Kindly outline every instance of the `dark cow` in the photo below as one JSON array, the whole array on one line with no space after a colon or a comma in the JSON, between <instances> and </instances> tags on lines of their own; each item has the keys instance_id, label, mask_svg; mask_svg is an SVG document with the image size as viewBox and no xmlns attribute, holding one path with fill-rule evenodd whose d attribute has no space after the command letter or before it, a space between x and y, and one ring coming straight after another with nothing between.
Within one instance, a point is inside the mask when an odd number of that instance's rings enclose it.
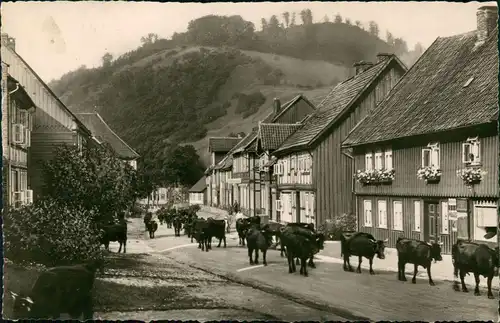
<instances>
[{"instance_id":1,"label":"dark cow","mask_svg":"<svg viewBox=\"0 0 500 323\"><path fill-rule=\"evenodd\" d=\"M245 218L241 218L236 221L236 228L239 238L239 245L245 246L245 241L247 233L247 232L251 226L255 224L255 225L260 226L261 222L261 218L258 216L251 216L253 217Z\"/></svg>"},{"instance_id":2,"label":"dark cow","mask_svg":"<svg viewBox=\"0 0 500 323\"><path fill-rule=\"evenodd\" d=\"M455 278L453 287L457 292L459 289L457 278L459 273L463 292L469 292L464 282L464 276L470 272L474 274L476 284L474 294L479 297L480 294L479 288L480 274L487 278L488 294L488 298L493 299L494 297L491 290L491 285L493 277L498 274L496 272L499 266L498 247L494 250L484 244L480 244L462 240L458 240L452 247L452 257L454 268L454 276Z\"/></svg>"},{"instance_id":3,"label":"dark cow","mask_svg":"<svg viewBox=\"0 0 500 323\"><path fill-rule=\"evenodd\" d=\"M408 263L414 264L414 275L412 279L412 283L415 284L419 265L427 269L429 283L432 287L435 285L432 279L431 272L431 268L432 260L437 261L442 261L441 248L442 243L438 243L434 242L430 243L414 239L410 239L399 237L396 242L396 246L398 257L398 280L402 281L406 281L405 272L405 265Z\"/></svg>"},{"instance_id":4,"label":"dark cow","mask_svg":"<svg viewBox=\"0 0 500 323\"><path fill-rule=\"evenodd\" d=\"M263 262L264 266L267 266L266 256L268 248L269 248L272 242L272 235L268 230L262 229L257 225L252 225L248 230L246 235L248 252L249 260L251 265L258 264L259 250L263 253ZM252 255L255 250L255 260L252 259Z\"/></svg>"},{"instance_id":5,"label":"dark cow","mask_svg":"<svg viewBox=\"0 0 500 323\"><path fill-rule=\"evenodd\" d=\"M219 243L217 247L221 247L221 242L224 241L224 248L226 248L226 235L225 237L226 229L226 221L224 220L216 220L212 218L208 218L207 220L208 226L207 236L209 249L213 249L211 247L211 241L213 237L219 239Z\"/></svg>"},{"instance_id":6,"label":"dark cow","mask_svg":"<svg viewBox=\"0 0 500 323\"><path fill-rule=\"evenodd\" d=\"M144 217L145 231L148 231L148 224L151 220L152 218L152 214L151 212L147 212Z\"/></svg>"},{"instance_id":7,"label":"dark cow","mask_svg":"<svg viewBox=\"0 0 500 323\"><path fill-rule=\"evenodd\" d=\"M191 242L192 244L193 240L195 233L195 226L197 219L198 221L198 217L195 213L194 215L193 215L187 220L185 226L185 230L189 238L191 238Z\"/></svg>"},{"instance_id":8,"label":"dark cow","mask_svg":"<svg viewBox=\"0 0 500 323\"><path fill-rule=\"evenodd\" d=\"M97 269L103 274L103 260L95 260L84 264L69 266L62 266L51 268L41 274L37 279L29 295L18 295L12 292L10 293L14 299L14 308L13 313L16 318L45 319L58 319L64 313L69 314L72 319L78 319L83 313L83 320L93 320L93 310L92 291Z\"/></svg>"},{"instance_id":9,"label":"dark cow","mask_svg":"<svg viewBox=\"0 0 500 323\"><path fill-rule=\"evenodd\" d=\"M301 267L300 272L301 275L308 276L307 267L307 258L312 259L313 255L323 248L323 245L325 238L322 233L316 233L310 230L298 227L286 226L281 232L280 239L282 244L286 249L286 251L289 269L289 273L295 272L296 268L294 258L299 258Z\"/></svg>"},{"instance_id":10,"label":"dark cow","mask_svg":"<svg viewBox=\"0 0 500 323\"><path fill-rule=\"evenodd\" d=\"M315 231L314 228L314 224L312 223L307 223L300 222L296 223L288 223L287 222L286 227L290 227L307 229L313 232ZM282 243L281 245L280 252L280 256L283 257L284 255L284 248ZM280 231L284 230L282 226ZM298 265L298 261L297 259L297 263Z\"/></svg>"},{"instance_id":11,"label":"dark cow","mask_svg":"<svg viewBox=\"0 0 500 323\"><path fill-rule=\"evenodd\" d=\"M262 229L266 230L271 236L275 238L276 244L280 243L280 237L281 231L284 226L284 225L278 222L270 222L262 226Z\"/></svg>"},{"instance_id":12,"label":"dark cow","mask_svg":"<svg viewBox=\"0 0 500 323\"><path fill-rule=\"evenodd\" d=\"M152 240L154 237L154 235L158 228L158 223L154 220L152 220L148 222L147 226L149 234L149 236Z\"/></svg>"},{"instance_id":13,"label":"dark cow","mask_svg":"<svg viewBox=\"0 0 500 323\"><path fill-rule=\"evenodd\" d=\"M385 244L388 240L376 240L371 234L362 232L356 232L348 234L341 234L341 255L344 261L343 268L346 271L353 271L349 260L351 256L358 256L358 266L356 272L361 274L361 265L363 257L368 258L370 267L369 271L371 275L375 274L372 267L373 265L373 259L375 255L380 259L385 259Z\"/></svg>"},{"instance_id":14,"label":"dark cow","mask_svg":"<svg viewBox=\"0 0 500 323\"><path fill-rule=\"evenodd\" d=\"M208 251L209 246L208 245L208 241L207 237L208 233L208 225L207 220L203 219L204 218L199 218L194 221L193 226L193 234L192 234L198 243L198 248L202 250L203 251Z\"/></svg>"},{"instance_id":15,"label":"dark cow","mask_svg":"<svg viewBox=\"0 0 500 323\"><path fill-rule=\"evenodd\" d=\"M124 220L119 223L111 224L102 226L102 235L100 241L105 247L109 252L109 243L116 240L120 244L119 248L118 253L120 253L123 245L123 253L126 253L127 231L127 224Z\"/></svg>"},{"instance_id":16,"label":"dark cow","mask_svg":"<svg viewBox=\"0 0 500 323\"><path fill-rule=\"evenodd\" d=\"M174 228L174 232L176 237L180 237L180 231L182 228L183 219L180 213L178 211L173 218L172 223Z\"/></svg>"}]
</instances>

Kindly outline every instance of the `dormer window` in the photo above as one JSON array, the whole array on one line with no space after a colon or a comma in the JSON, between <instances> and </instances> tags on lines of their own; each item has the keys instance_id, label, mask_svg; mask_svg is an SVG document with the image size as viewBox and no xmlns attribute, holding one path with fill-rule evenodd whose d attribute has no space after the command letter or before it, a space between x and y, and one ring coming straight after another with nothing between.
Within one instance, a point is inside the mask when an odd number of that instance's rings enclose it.
<instances>
[{"instance_id":1,"label":"dormer window","mask_svg":"<svg viewBox=\"0 0 500 323\"><path fill-rule=\"evenodd\" d=\"M480 164L480 143L479 139L477 137L473 138L468 138L466 142L462 145L463 149L462 150L462 161L464 164L475 165Z\"/></svg>"},{"instance_id":2,"label":"dormer window","mask_svg":"<svg viewBox=\"0 0 500 323\"><path fill-rule=\"evenodd\" d=\"M422 150L422 167L431 167L439 169L440 167L440 152L439 143L430 143L427 147Z\"/></svg>"}]
</instances>

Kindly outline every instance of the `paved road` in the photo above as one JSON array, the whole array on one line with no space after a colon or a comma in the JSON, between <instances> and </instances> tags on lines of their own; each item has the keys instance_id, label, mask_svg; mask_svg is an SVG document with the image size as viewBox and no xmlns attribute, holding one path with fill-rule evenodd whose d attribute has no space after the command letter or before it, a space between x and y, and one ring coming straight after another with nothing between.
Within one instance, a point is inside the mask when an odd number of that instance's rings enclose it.
<instances>
[{"instance_id":1,"label":"paved road","mask_svg":"<svg viewBox=\"0 0 500 323\"><path fill-rule=\"evenodd\" d=\"M468 294L453 291L451 283L435 280L436 286L429 286L426 280L419 279L414 286L410 281L404 283L397 281L395 273L378 271L373 277L366 270L361 274L343 272L341 264L317 261L317 268L310 270L310 277L302 277L298 273L289 274L285 259L280 257L278 251L271 250L268 255L268 266L250 266L246 249L238 246L238 239L229 239L227 248L216 248L216 238L213 244L214 249L209 252L201 252L186 236L174 237L172 232L163 225L157 233L156 239L146 241L150 248L164 255L219 275L271 292L283 295L309 306L319 305L340 316L349 319L355 317L373 320L422 320L427 321L450 320L492 320L497 318L497 310L498 300L489 300L484 290L482 296L474 296L472 289Z\"/></svg>"}]
</instances>

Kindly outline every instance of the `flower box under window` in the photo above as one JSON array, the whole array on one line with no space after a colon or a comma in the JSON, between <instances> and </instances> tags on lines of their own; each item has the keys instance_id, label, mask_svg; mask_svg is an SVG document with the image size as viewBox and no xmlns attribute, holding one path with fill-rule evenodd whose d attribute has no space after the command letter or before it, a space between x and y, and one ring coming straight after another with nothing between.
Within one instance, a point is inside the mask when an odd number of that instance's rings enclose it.
<instances>
[{"instance_id":1,"label":"flower box under window","mask_svg":"<svg viewBox=\"0 0 500 323\"><path fill-rule=\"evenodd\" d=\"M460 177L466 186L471 186L477 184L481 182L486 172L484 171L480 168L463 168L465 169L461 169L457 170L457 176Z\"/></svg>"},{"instance_id":2,"label":"flower box under window","mask_svg":"<svg viewBox=\"0 0 500 323\"><path fill-rule=\"evenodd\" d=\"M388 184L392 183L395 177L395 171L392 169L389 170L385 169L369 169L364 171L358 170L354 175L355 179L360 183L364 185L373 185Z\"/></svg>"},{"instance_id":3,"label":"flower box under window","mask_svg":"<svg viewBox=\"0 0 500 323\"><path fill-rule=\"evenodd\" d=\"M417 177L422 180L423 180L428 184L437 183L440 181L442 172L441 171L441 170L435 167L431 166L427 166L425 167L421 167L417 172Z\"/></svg>"}]
</instances>

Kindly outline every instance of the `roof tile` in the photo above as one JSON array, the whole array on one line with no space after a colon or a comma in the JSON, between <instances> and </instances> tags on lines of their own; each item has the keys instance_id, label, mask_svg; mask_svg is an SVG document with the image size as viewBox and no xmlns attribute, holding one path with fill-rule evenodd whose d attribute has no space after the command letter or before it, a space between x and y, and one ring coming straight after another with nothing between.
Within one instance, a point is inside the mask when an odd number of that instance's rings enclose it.
<instances>
[{"instance_id":1,"label":"roof tile","mask_svg":"<svg viewBox=\"0 0 500 323\"><path fill-rule=\"evenodd\" d=\"M210 152L222 152L222 153L226 152L226 153L230 151L240 140L241 142L241 138L233 137L210 137L209 139L209 143L208 147Z\"/></svg>"},{"instance_id":2,"label":"roof tile","mask_svg":"<svg viewBox=\"0 0 500 323\"><path fill-rule=\"evenodd\" d=\"M187 191L194 193L198 193L203 192L206 188L206 178L207 177L203 176Z\"/></svg>"},{"instance_id":3,"label":"roof tile","mask_svg":"<svg viewBox=\"0 0 500 323\"><path fill-rule=\"evenodd\" d=\"M93 136L100 141L103 141L108 143L120 157L128 159L135 159L139 157L139 154L136 152L115 133L97 112L92 113L77 113L76 115L79 120L83 123L85 127L89 129Z\"/></svg>"},{"instance_id":4,"label":"roof tile","mask_svg":"<svg viewBox=\"0 0 500 323\"><path fill-rule=\"evenodd\" d=\"M281 146L278 151L294 147L302 146L310 144L322 130L329 126L332 121L344 111L349 108L353 102L391 62L395 58L391 58L376 64L369 68L365 71L336 85L318 106L316 111L305 123L303 127L288 138Z\"/></svg>"},{"instance_id":5,"label":"roof tile","mask_svg":"<svg viewBox=\"0 0 500 323\"><path fill-rule=\"evenodd\" d=\"M296 131L302 127L303 125L299 123L293 124L282 124L264 123L259 124L259 138L261 141L262 149L266 151L271 151L276 149L291 135Z\"/></svg>"},{"instance_id":6,"label":"roof tile","mask_svg":"<svg viewBox=\"0 0 500 323\"><path fill-rule=\"evenodd\" d=\"M344 142L344 145L355 145L385 141L393 139L443 131L490 122L498 112L498 51L497 47L498 29L496 29L487 42L475 50L476 32L443 38L438 38L413 66L393 89L389 97L378 106L375 112L367 117L355 128Z\"/></svg>"}]
</instances>

